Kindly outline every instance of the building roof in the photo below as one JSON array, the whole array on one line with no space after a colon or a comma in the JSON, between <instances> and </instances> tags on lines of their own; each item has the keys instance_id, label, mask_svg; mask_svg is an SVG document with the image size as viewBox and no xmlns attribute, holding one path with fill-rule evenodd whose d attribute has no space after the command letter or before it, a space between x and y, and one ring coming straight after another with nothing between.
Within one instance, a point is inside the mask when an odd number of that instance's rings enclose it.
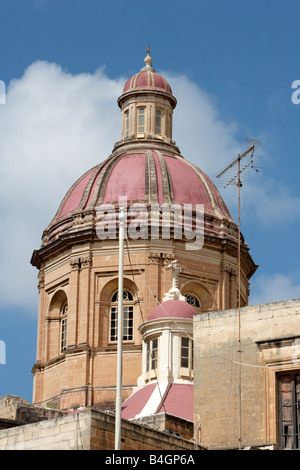
<instances>
[{"instance_id":1,"label":"building roof","mask_svg":"<svg viewBox=\"0 0 300 470\"><path fill-rule=\"evenodd\" d=\"M154 308L151 312L148 318L149 321L161 318L186 318L193 319L193 317L197 312L194 307L185 301L181 300L168 300L163 302Z\"/></svg>"},{"instance_id":2,"label":"building roof","mask_svg":"<svg viewBox=\"0 0 300 470\"><path fill-rule=\"evenodd\" d=\"M131 153L111 156L104 162L91 169L74 183L64 198L56 215L56 220L76 211L96 208L99 203L117 203L122 196L127 196L127 201L166 204L170 203L189 204L203 204L205 212L218 217L232 219L229 211L214 184L206 174L197 167L178 156L164 155L154 149L138 153Z\"/></svg>"},{"instance_id":3,"label":"building roof","mask_svg":"<svg viewBox=\"0 0 300 470\"><path fill-rule=\"evenodd\" d=\"M169 84L165 78L161 75L157 73L150 67L147 71L145 67L144 69L137 73L126 82L123 89L123 93L135 90L141 89L146 90L150 89L158 90L162 90L172 95L172 90Z\"/></svg>"},{"instance_id":4,"label":"building roof","mask_svg":"<svg viewBox=\"0 0 300 470\"><path fill-rule=\"evenodd\" d=\"M172 90L168 82L162 75L158 74L152 66L152 58L150 57L149 50L146 57L144 60L146 66L144 67L137 73L127 80L123 88L123 92L118 101L120 107L123 99L131 93L144 92L144 91L148 92L163 93L170 101L173 108L175 108L177 101L172 92Z\"/></svg>"},{"instance_id":5,"label":"building roof","mask_svg":"<svg viewBox=\"0 0 300 470\"><path fill-rule=\"evenodd\" d=\"M203 207L204 215L210 217L210 222L204 226L205 232L220 237L221 226L219 222L212 223L213 219L217 221L225 219L229 222L233 222L230 212L211 179L200 169L180 156L164 154L157 150L148 150L135 153L129 153L113 154L103 162L90 169L73 184L63 199L54 218L46 229L47 235L46 244L57 238L57 236L74 230L74 225L78 224L81 230L84 224L91 222L95 224L94 217L100 204L112 204L118 208L119 198L126 197L128 209L133 203L142 203L148 210L156 204L181 205L190 204L194 212L196 205Z\"/></svg>"},{"instance_id":6,"label":"building roof","mask_svg":"<svg viewBox=\"0 0 300 470\"><path fill-rule=\"evenodd\" d=\"M194 422L193 399L193 384L183 384L173 383L168 388L163 400L159 400L158 407L156 401L156 409L153 414L164 412L171 415L190 421ZM122 418L129 419L133 419L142 415L143 410L159 387L156 381L155 383L150 383L134 393L126 400L122 403Z\"/></svg>"}]
</instances>

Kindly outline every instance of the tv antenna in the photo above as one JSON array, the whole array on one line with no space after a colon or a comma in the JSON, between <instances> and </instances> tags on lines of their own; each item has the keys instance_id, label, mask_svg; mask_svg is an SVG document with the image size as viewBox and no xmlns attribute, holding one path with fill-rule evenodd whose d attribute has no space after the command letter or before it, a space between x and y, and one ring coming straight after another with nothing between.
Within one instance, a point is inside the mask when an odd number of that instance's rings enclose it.
<instances>
[{"instance_id":1,"label":"tv antenna","mask_svg":"<svg viewBox=\"0 0 300 470\"><path fill-rule=\"evenodd\" d=\"M258 173L258 169L254 165L254 154L256 146L260 144L260 142L253 139L246 139L246 141L250 143L250 147L222 170L215 178L220 178L231 171L231 175L229 177L229 181L225 184L225 188L231 184L236 185L238 189L238 349L237 351L239 355L239 449L241 449L242 436L241 429L241 355L242 351L241 346L241 321L240 317L241 299L241 226L240 191L242 186L241 175L248 169L255 169ZM234 173L232 177L232 172Z\"/></svg>"}]
</instances>

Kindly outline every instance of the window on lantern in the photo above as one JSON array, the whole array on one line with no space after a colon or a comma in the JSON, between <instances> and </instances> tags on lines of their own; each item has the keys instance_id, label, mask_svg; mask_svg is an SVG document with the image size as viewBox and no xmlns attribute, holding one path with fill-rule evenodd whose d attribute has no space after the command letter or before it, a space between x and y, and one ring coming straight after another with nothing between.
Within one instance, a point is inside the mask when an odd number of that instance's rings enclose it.
<instances>
[{"instance_id":1,"label":"window on lantern","mask_svg":"<svg viewBox=\"0 0 300 470\"><path fill-rule=\"evenodd\" d=\"M193 340L187 337L181 337L180 340L180 375L190 377L193 375Z\"/></svg>"},{"instance_id":2,"label":"window on lantern","mask_svg":"<svg viewBox=\"0 0 300 470\"><path fill-rule=\"evenodd\" d=\"M124 290L123 293L123 341L133 341L133 297L130 291ZM111 299L110 318L110 342L117 342L118 318L118 292L115 292Z\"/></svg>"},{"instance_id":3,"label":"window on lantern","mask_svg":"<svg viewBox=\"0 0 300 470\"><path fill-rule=\"evenodd\" d=\"M155 112L155 134L161 135L162 133L162 111L160 109L156 109Z\"/></svg>"},{"instance_id":4,"label":"window on lantern","mask_svg":"<svg viewBox=\"0 0 300 470\"><path fill-rule=\"evenodd\" d=\"M66 350L67 340L67 319L68 309L68 305L69 304L65 303L62 308L61 313L60 326L61 336L60 349L61 353L65 351Z\"/></svg>"},{"instance_id":5,"label":"window on lantern","mask_svg":"<svg viewBox=\"0 0 300 470\"><path fill-rule=\"evenodd\" d=\"M145 130L145 109L144 107L140 107L138 108L137 125L137 133L140 134L144 134Z\"/></svg>"},{"instance_id":6,"label":"window on lantern","mask_svg":"<svg viewBox=\"0 0 300 470\"><path fill-rule=\"evenodd\" d=\"M129 134L129 111L126 111L125 114L125 136L127 137Z\"/></svg>"}]
</instances>

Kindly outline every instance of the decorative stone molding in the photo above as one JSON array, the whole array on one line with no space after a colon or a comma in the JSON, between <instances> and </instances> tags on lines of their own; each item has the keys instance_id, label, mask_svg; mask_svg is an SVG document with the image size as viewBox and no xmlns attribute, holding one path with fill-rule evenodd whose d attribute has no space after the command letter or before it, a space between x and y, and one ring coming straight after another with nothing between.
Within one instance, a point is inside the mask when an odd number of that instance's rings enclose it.
<instances>
[{"instance_id":1,"label":"decorative stone molding","mask_svg":"<svg viewBox=\"0 0 300 470\"><path fill-rule=\"evenodd\" d=\"M39 274L38 275L38 285L37 285L39 293L44 287L45 285L45 277L44 270L40 270Z\"/></svg>"},{"instance_id":2,"label":"decorative stone molding","mask_svg":"<svg viewBox=\"0 0 300 470\"><path fill-rule=\"evenodd\" d=\"M163 264L163 266L166 266L170 264L174 259L174 254L170 254L172 253L168 254L162 254Z\"/></svg>"},{"instance_id":3,"label":"decorative stone molding","mask_svg":"<svg viewBox=\"0 0 300 470\"><path fill-rule=\"evenodd\" d=\"M45 231L43 234L42 241L42 246L48 243L49 237L48 232Z\"/></svg>"},{"instance_id":4,"label":"decorative stone molding","mask_svg":"<svg viewBox=\"0 0 300 470\"><path fill-rule=\"evenodd\" d=\"M152 252L148 254L148 258L151 264L159 264L162 260L162 265L165 266L167 265L174 260L174 254L168 254L156 252Z\"/></svg>"},{"instance_id":5,"label":"decorative stone molding","mask_svg":"<svg viewBox=\"0 0 300 470\"><path fill-rule=\"evenodd\" d=\"M161 253L149 253L148 256L148 258L151 264L159 264L161 260Z\"/></svg>"},{"instance_id":6,"label":"decorative stone molding","mask_svg":"<svg viewBox=\"0 0 300 470\"><path fill-rule=\"evenodd\" d=\"M236 276L238 275L238 271L236 267L233 266L226 263L224 263L221 268L223 272L228 274L231 278L231 276Z\"/></svg>"},{"instance_id":7,"label":"decorative stone molding","mask_svg":"<svg viewBox=\"0 0 300 470\"><path fill-rule=\"evenodd\" d=\"M73 271L74 270L80 270L86 268L90 266L92 262L92 258L90 254L89 255L81 257L72 258L69 263Z\"/></svg>"},{"instance_id":8,"label":"decorative stone molding","mask_svg":"<svg viewBox=\"0 0 300 470\"><path fill-rule=\"evenodd\" d=\"M87 212L85 213L81 213L74 215L72 224L73 226L85 224L89 223L93 223L95 220L94 216L92 212Z\"/></svg>"},{"instance_id":9,"label":"decorative stone molding","mask_svg":"<svg viewBox=\"0 0 300 470\"><path fill-rule=\"evenodd\" d=\"M91 255L88 255L88 256L81 258L80 257L81 263L81 268L88 268L92 263L92 259Z\"/></svg>"},{"instance_id":10,"label":"decorative stone molding","mask_svg":"<svg viewBox=\"0 0 300 470\"><path fill-rule=\"evenodd\" d=\"M71 259L69 265L70 263L70 265L73 271L74 270L79 270L80 268L80 258L73 258L75 259Z\"/></svg>"}]
</instances>

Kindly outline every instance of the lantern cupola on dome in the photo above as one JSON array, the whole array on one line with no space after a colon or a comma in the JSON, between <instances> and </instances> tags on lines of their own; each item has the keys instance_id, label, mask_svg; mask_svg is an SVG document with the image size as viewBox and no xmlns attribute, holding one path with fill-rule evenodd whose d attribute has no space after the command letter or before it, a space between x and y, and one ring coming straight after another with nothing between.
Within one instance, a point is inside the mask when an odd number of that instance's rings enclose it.
<instances>
[{"instance_id":1,"label":"lantern cupola on dome","mask_svg":"<svg viewBox=\"0 0 300 470\"><path fill-rule=\"evenodd\" d=\"M166 147L166 143L170 145L173 151L180 154L179 150L172 139L172 119L173 109L176 107L177 101L168 82L162 75L158 74L152 66L152 60L149 45L146 51L147 55L144 60L146 65L126 82L124 86L122 95L118 98L118 104L122 112L122 140L116 143L114 150L123 148L126 143L134 141L144 142L150 140L159 142Z\"/></svg>"}]
</instances>

